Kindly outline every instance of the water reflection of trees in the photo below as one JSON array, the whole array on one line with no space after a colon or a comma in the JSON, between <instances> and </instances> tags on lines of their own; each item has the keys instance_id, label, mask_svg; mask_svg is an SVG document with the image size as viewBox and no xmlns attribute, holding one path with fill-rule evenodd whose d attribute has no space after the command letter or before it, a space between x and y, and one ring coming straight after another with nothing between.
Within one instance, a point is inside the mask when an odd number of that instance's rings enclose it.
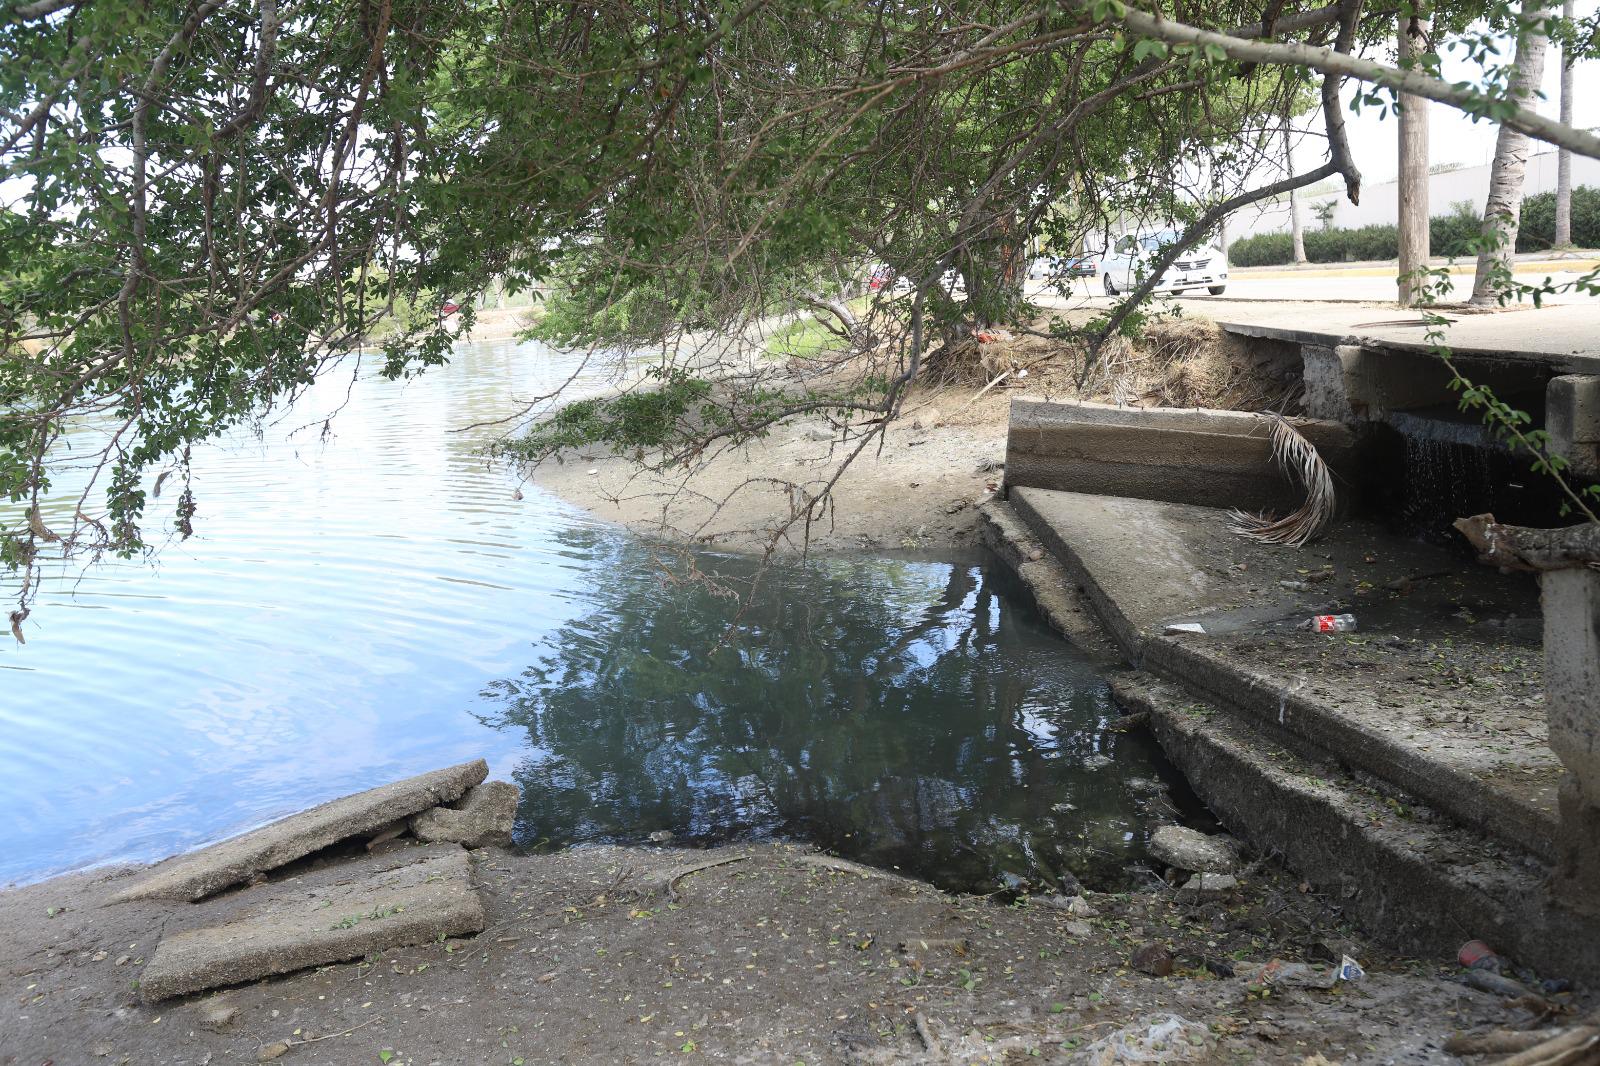
<instances>
[{"instance_id":1,"label":"water reflection of trees","mask_svg":"<svg viewBox=\"0 0 1600 1066\"><path fill-rule=\"evenodd\" d=\"M484 695L498 705L492 724L527 730L531 751L516 773L524 793L521 823L524 843L639 839L657 828L708 841L736 833L780 833L804 837L858 858L915 871L954 887L992 887L1004 873L1052 880L1063 870L1102 880L1143 843L1143 815L1155 771L1148 742L1103 731L1110 707L1102 684L983 566L844 560L770 572L730 632L737 605L699 586L661 582L654 560L630 541L595 538L591 612L556 632L522 676L491 684ZM749 577L748 563L718 558L701 564L734 581Z\"/></svg>"}]
</instances>

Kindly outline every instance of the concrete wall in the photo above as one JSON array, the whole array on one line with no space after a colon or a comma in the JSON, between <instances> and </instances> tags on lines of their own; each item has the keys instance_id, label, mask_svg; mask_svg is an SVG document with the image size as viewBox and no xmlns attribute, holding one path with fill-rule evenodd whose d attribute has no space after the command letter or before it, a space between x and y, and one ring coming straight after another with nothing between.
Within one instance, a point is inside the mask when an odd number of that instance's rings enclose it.
<instances>
[{"instance_id":1,"label":"concrete wall","mask_svg":"<svg viewBox=\"0 0 1600 1066\"><path fill-rule=\"evenodd\" d=\"M1236 411L1122 407L1082 402L1050 402L1014 398L1009 419L1005 480L1008 487L1018 486L1286 513L1302 505L1305 492L1274 463L1271 451L1271 423L1258 415ZM1340 422L1296 418L1293 425L1306 436L1341 479L1352 484L1361 469L1358 435Z\"/></svg>"}]
</instances>

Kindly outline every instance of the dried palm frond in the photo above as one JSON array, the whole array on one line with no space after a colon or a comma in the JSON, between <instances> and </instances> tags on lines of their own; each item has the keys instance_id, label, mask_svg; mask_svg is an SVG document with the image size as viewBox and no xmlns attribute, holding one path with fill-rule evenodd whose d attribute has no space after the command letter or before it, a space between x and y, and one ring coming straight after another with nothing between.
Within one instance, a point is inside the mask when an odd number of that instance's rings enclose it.
<instances>
[{"instance_id":1,"label":"dried palm frond","mask_svg":"<svg viewBox=\"0 0 1600 1066\"><path fill-rule=\"evenodd\" d=\"M1288 476L1298 482L1306 492L1306 500L1299 509L1280 519L1266 513L1254 515L1235 509L1230 511L1231 531L1245 537L1263 542L1301 547L1321 533L1332 520L1336 511L1336 498L1331 472L1313 444L1282 416L1270 413L1263 415L1272 422L1272 457Z\"/></svg>"}]
</instances>

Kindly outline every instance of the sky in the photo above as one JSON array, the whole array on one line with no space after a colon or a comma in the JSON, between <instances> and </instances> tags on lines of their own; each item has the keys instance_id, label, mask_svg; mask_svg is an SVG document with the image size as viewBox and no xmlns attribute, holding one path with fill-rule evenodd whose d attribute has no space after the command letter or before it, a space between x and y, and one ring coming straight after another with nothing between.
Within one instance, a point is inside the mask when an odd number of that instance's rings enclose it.
<instances>
[{"instance_id":1,"label":"sky","mask_svg":"<svg viewBox=\"0 0 1600 1066\"><path fill-rule=\"evenodd\" d=\"M1430 164L1476 166L1491 161L1498 129L1494 123L1478 122L1457 110L1435 102L1429 107ZM1368 184L1392 180L1397 174L1397 121L1393 115L1381 120L1375 111L1365 110L1360 114L1345 113L1353 157ZM1574 69L1574 124L1581 128L1600 126L1600 60L1577 63ZM1558 117L1559 91L1559 64L1553 49L1546 57L1543 86L1544 99L1538 102L1536 110L1553 118ZM1319 116L1315 120L1317 135L1303 138L1295 149L1296 170L1312 169L1324 160L1326 148ZM1444 74L1449 81L1481 80L1480 69L1464 61L1459 51L1445 53ZM1600 0L1576 0L1575 13L1579 18L1593 15ZM1347 82L1344 94L1346 104L1357 90ZM1502 53L1508 61L1513 48L1508 40ZM1535 152L1552 150L1536 143ZM1372 56L1385 62L1386 57Z\"/></svg>"}]
</instances>

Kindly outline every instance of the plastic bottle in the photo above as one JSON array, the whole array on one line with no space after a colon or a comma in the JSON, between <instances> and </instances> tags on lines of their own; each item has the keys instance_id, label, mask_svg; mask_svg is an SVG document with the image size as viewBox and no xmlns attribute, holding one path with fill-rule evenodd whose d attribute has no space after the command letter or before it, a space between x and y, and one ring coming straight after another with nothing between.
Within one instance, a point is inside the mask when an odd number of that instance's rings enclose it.
<instances>
[{"instance_id":1,"label":"plastic bottle","mask_svg":"<svg viewBox=\"0 0 1600 1066\"><path fill-rule=\"evenodd\" d=\"M1355 616L1351 614L1340 614L1338 615L1317 615L1300 624L1300 628L1322 633L1330 633L1354 631L1357 627L1357 621Z\"/></svg>"}]
</instances>

